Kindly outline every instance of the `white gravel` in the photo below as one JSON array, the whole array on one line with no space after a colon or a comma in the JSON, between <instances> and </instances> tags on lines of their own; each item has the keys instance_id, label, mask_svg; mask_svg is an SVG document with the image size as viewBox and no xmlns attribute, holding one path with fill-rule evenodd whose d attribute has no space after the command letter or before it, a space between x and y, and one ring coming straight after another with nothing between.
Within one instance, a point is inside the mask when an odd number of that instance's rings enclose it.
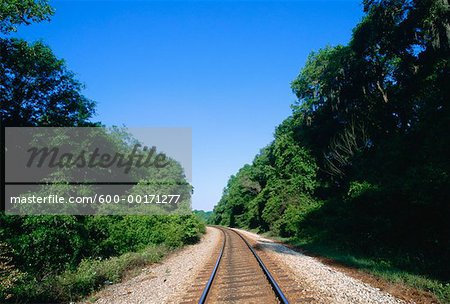
<instances>
[{"instance_id":1,"label":"white gravel","mask_svg":"<svg viewBox=\"0 0 450 304\"><path fill-rule=\"evenodd\" d=\"M317 299L321 303L334 303L338 304L351 303L362 303L366 304L373 303L406 303L391 295L365 283L336 270L322 263L316 259L297 252L256 234L241 230L238 230L248 237L259 243L269 257L278 264L283 267L290 270L299 284L303 282L310 290L312 297Z\"/></svg>"},{"instance_id":2,"label":"white gravel","mask_svg":"<svg viewBox=\"0 0 450 304\"><path fill-rule=\"evenodd\" d=\"M144 268L141 274L124 282L112 285L100 291L94 296L98 300L94 303L103 304L109 303L120 304L135 304L168 303L173 299L180 297L190 287L198 272L202 269L204 264L210 257L217 243L220 239L220 231L216 229L207 227L207 232L202 238L199 244L188 246L178 252L171 255L160 263Z\"/></svg>"}]
</instances>

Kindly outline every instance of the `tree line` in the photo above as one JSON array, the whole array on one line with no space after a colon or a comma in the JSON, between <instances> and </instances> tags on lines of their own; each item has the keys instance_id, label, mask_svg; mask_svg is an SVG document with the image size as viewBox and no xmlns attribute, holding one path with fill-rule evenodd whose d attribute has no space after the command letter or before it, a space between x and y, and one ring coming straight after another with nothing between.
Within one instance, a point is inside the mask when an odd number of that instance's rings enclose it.
<instances>
[{"instance_id":1,"label":"tree line","mask_svg":"<svg viewBox=\"0 0 450 304\"><path fill-rule=\"evenodd\" d=\"M310 54L304 67L290 85L298 100L292 106L292 114L276 128L273 141L256 155L252 163L244 166L230 178L210 219L211 223L237 227L244 227L298 240L309 248L324 246L382 260L396 268L404 269L445 282L450 280L450 164L450 115L449 108L450 86L450 19L448 0L363 0L364 18L353 30L351 39L347 45L328 46ZM449 284L442 298L450 300Z\"/></svg>"}]
</instances>

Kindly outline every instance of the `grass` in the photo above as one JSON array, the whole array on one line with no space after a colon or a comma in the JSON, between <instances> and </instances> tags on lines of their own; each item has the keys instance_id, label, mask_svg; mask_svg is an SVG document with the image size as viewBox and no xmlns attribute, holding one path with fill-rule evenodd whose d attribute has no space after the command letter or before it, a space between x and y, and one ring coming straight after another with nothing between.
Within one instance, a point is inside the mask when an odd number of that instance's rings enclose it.
<instances>
[{"instance_id":1,"label":"grass","mask_svg":"<svg viewBox=\"0 0 450 304\"><path fill-rule=\"evenodd\" d=\"M396 267L399 257L391 257L391 259L362 256L348 250L341 249L328 244L310 242L310 241L292 238L293 239L279 238L277 239L303 249L315 255L330 259L344 265L358 269L368 273L392 283L398 283L434 294L441 303L450 303L450 283L431 278L417 273L411 270L407 270Z\"/></svg>"},{"instance_id":2,"label":"grass","mask_svg":"<svg viewBox=\"0 0 450 304\"><path fill-rule=\"evenodd\" d=\"M60 295L64 297L69 297L69 301L81 296L87 295L106 284L111 284L119 282L128 271L160 261L170 250L165 246L151 246L140 252L127 253L117 257L113 257L105 260L83 260L75 271L67 271L57 278L57 285L61 290Z\"/></svg>"},{"instance_id":3,"label":"grass","mask_svg":"<svg viewBox=\"0 0 450 304\"><path fill-rule=\"evenodd\" d=\"M126 253L122 255L103 260L95 259L86 259L81 262L75 270L68 270L57 276L51 277L44 281L40 282L29 282L26 288L21 289L22 299L27 299L26 302L45 302L50 303L59 302L70 302L79 300L89 295L107 285L119 282L128 274L138 274L137 270L144 266L158 262L169 253L173 250L165 245L152 245L141 251L137 252ZM94 297L90 296L86 301L95 301Z\"/></svg>"}]
</instances>

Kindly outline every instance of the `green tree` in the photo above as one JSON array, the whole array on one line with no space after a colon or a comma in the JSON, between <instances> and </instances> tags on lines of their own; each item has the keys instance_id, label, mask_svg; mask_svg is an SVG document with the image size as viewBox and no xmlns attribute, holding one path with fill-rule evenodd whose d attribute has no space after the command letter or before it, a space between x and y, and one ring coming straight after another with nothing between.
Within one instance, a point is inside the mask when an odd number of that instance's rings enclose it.
<instances>
[{"instance_id":1,"label":"green tree","mask_svg":"<svg viewBox=\"0 0 450 304\"><path fill-rule=\"evenodd\" d=\"M49 47L40 42L32 43L16 39L0 39L0 109L3 119L4 125L9 126L82 126L87 125L94 112L95 103L82 95L83 85L76 79L74 73L68 70L63 60L57 59Z\"/></svg>"},{"instance_id":2,"label":"green tree","mask_svg":"<svg viewBox=\"0 0 450 304\"><path fill-rule=\"evenodd\" d=\"M33 22L38 22L46 20L49 21L55 10L49 5L47 0L2 0L0 3L0 33L6 34L17 31L17 26L22 25L29 25Z\"/></svg>"}]
</instances>

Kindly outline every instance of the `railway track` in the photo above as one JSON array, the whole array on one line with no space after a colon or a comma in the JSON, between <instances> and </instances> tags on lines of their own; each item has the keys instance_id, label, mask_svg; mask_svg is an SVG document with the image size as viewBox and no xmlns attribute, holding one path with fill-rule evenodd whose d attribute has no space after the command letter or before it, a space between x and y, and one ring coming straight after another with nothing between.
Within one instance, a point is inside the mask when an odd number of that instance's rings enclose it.
<instances>
[{"instance_id":1,"label":"railway track","mask_svg":"<svg viewBox=\"0 0 450 304\"><path fill-rule=\"evenodd\" d=\"M260 258L247 241L241 234L234 230L223 228L219 228L224 233L223 245L215 266L206 286L198 303L223 303L237 302L241 303L245 302L258 303L288 303L287 299L271 274Z\"/></svg>"},{"instance_id":2,"label":"railway track","mask_svg":"<svg viewBox=\"0 0 450 304\"><path fill-rule=\"evenodd\" d=\"M278 268L272 264L268 268L266 265L244 236L235 230L221 227L214 227L222 231L222 245L217 249L215 257L209 263L206 268L198 277L189 294L189 298L185 298L184 303L196 303L200 304L207 303L289 303L288 299L277 282L276 277L282 280L286 283L286 275L282 274L281 277L272 275L269 268Z\"/></svg>"}]
</instances>

